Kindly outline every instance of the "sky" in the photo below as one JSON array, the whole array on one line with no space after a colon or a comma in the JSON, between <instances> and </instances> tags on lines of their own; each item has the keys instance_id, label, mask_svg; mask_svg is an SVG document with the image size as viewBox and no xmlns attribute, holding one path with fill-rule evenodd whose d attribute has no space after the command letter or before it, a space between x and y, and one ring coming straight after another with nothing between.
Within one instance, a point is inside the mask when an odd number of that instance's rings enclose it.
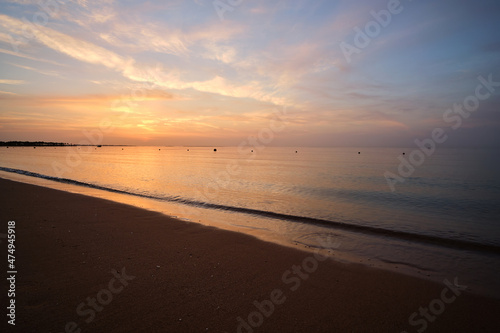
<instances>
[{"instance_id":1,"label":"sky","mask_svg":"<svg viewBox=\"0 0 500 333\"><path fill-rule=\"evenodd\" d=\"M499 147L500 140L500 2L493 0L400 0L301 0L279 1L221 0L153 1L130 0L0 0L0 141L19 140L114 144L191 146L217 145L236 146L252 138L259 144L274 146L371 146L412 147L416 139L432 138L433 129L443 128L447 138L443 145L461 147Z\"/></svg>"}]
</instances>

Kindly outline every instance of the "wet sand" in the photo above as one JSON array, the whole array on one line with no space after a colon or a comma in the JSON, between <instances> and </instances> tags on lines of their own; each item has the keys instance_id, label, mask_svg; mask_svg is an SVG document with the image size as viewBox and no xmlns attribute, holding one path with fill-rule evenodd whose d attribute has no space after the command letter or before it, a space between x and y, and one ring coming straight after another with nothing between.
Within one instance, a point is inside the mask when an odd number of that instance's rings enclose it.
<instances>
[{"instance_id":1,"label":"wet sand","mask_svg":"<svg viewBox=\"0 0 500 333\"><path fill-rule=\"evenodd\" d=\"M173 219L161 214L101 199L0 179L1 198L0 233L7 233L7 221L15 220L16 240L16 309L15 326L7 324L8 317L4 314L2 326L9 332L332 332L496 332L500 326L500 300L472 295L460 288L354 264L345 264L307 252L262 241L246 235ZM3 269L7 272L7 239L2 237ZM2 307L6 313L8 297L2 296ZM6 294L9 286L3 278L2 294ZM447 279L453 283L454 275Z\"/></svg>"}]
</instances>

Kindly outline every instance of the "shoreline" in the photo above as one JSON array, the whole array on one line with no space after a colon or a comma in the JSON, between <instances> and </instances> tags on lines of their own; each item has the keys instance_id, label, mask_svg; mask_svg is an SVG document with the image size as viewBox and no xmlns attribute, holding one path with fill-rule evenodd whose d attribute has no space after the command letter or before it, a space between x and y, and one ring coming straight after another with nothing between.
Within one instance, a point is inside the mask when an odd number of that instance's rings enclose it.
<instances>
[{"instance_id":1,"label":"shoreline","mask_svg":"<svg viewBox=\"0 0 500 333\"><path fill-rule=\"evenodd\" d=\"M79 327L83 332L122 332L126 331L163 332L238 332L262 331L315 332L338 331L413 332L427 324L426 332L466 332L473 331L494 332L499 325L500 300L473 295L446 285L391 272L354 264L339 263L308 252L262 241L247 235L174 219L161 214L101 199L0 179L3 207L1 211L2 233L7 229L7 221L16 220L16 261L19 268L16 297L17 307L15 332L47 331L52 332L76 331ZM419 308L442 303L446 306L439 315L429 314L433 321L418 313ZM86 300L101 300L94 309ZM413 313L417 313L412 326L409 321ZM120 286L119 277L129 277Z\"/></svg>"},{"instance_id":2,"label":"shoreline","mask_svg":"<svg viewBox=\"0 0 500 333\"><path fill-rule=\"evenodd\" d=\"M405 243L404 239L386 238L374 238L361 232L355 234L339 229L308 224L306 229L297 224L272 219L260 220L250 215L235 216L234 213L207 208L191 207L187 210L184 205L179 205L128 194L123 194L70 183L60 182L18 173L0 171L0 177L17 182L50 188L68 193L74 193L132 206L163 214L170 217L202 225L249 235L264 241L302 251L312 252L319 250L323 253L328 253L323 238L334 237L342 241L342 246L330 254L333 259L341 263L353 263L415 277L439 283L450 276L460 276L463 283L468 286L467 291L476 295L496 298L500 300L500 284L497 279L496 261L492 258L481 256L482 252L468 254L464 249L453 250L445 246L431 246L424 243ZM368 243L372 248L367 252L363 245ZM422 261L421 258L432 258L431 261ZM413 253L417 253L422 257L416 259ZM390 254L395 248L399 252Z\"/></svg>"}]
</instances>

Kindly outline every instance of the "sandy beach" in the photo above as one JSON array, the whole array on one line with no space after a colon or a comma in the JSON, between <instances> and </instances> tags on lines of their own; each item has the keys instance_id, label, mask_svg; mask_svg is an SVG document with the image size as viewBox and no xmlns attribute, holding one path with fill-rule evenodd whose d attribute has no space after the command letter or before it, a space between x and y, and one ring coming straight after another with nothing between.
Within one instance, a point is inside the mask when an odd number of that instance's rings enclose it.
<instances>
[{"instance_id":1,"label":"sandy beach","mask_svg":"<svg viewBox=\"0 0 500 333\"><path fill-rule=\"evenodd\" d=\"M9 332L305 332L496 332L500 326L500 300L472 295L453 284L461 278L451 276L441 284L353 264L340 263L316 254L261 241L249 236L174 219L161 214L113 202L26 184L0 179L2 208L0 233L6 234L8 221L15 221L15 259L17 271L15 285L15 326L7 324L9 317L4 314L2 326ZM6 294L10 284L3 278L2 294ZM5 260L7 238L1 238ZM2 296L2 307L6 312L7 298Z\"/></svg>"}]
</instances>

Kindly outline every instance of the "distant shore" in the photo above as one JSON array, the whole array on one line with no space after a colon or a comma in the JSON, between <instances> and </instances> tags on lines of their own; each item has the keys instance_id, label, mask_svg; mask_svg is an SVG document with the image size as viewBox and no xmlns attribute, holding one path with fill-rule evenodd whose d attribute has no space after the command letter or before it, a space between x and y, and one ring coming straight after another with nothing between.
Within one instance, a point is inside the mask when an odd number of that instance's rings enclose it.
<instances>
[{"instance_id":1,"label":"distant shore","mask_svg":"<svg viewBox=\"0 0 500 333\"><path fill-rule=\"evenodd\" d=\"M69 146L67 147L80 146L94 146L99 147L104 146L125 147L131 145L104 145L98 144L100 145L88 144L77 144L57 142L32 141L0 141L0 146L3 147L60 147L64 147Z\"/></svg>"},{"instance_id":2,"label":"distant shore","mask_svg":"<svg viewBox=\"0 0 500 333\"><path fill-rule=\"evenodd\" d=\"M15 221L17 278L16 283L16 326L10 326L8 332L105 332L402 332L496 332L500 326L500 300L471 295L452 284L457 277L451 276L441 284L353 264L343 264L318 255L261 241L249 236L173 219L161 214L96 198L0 179L2 208L0 212L2 224L0 232L6 234L8 221ZM3 279L3 291L8 290L7 280ZM7 240L4 236L1 240L4 246Z\"/></svg>"}]
</instances>

